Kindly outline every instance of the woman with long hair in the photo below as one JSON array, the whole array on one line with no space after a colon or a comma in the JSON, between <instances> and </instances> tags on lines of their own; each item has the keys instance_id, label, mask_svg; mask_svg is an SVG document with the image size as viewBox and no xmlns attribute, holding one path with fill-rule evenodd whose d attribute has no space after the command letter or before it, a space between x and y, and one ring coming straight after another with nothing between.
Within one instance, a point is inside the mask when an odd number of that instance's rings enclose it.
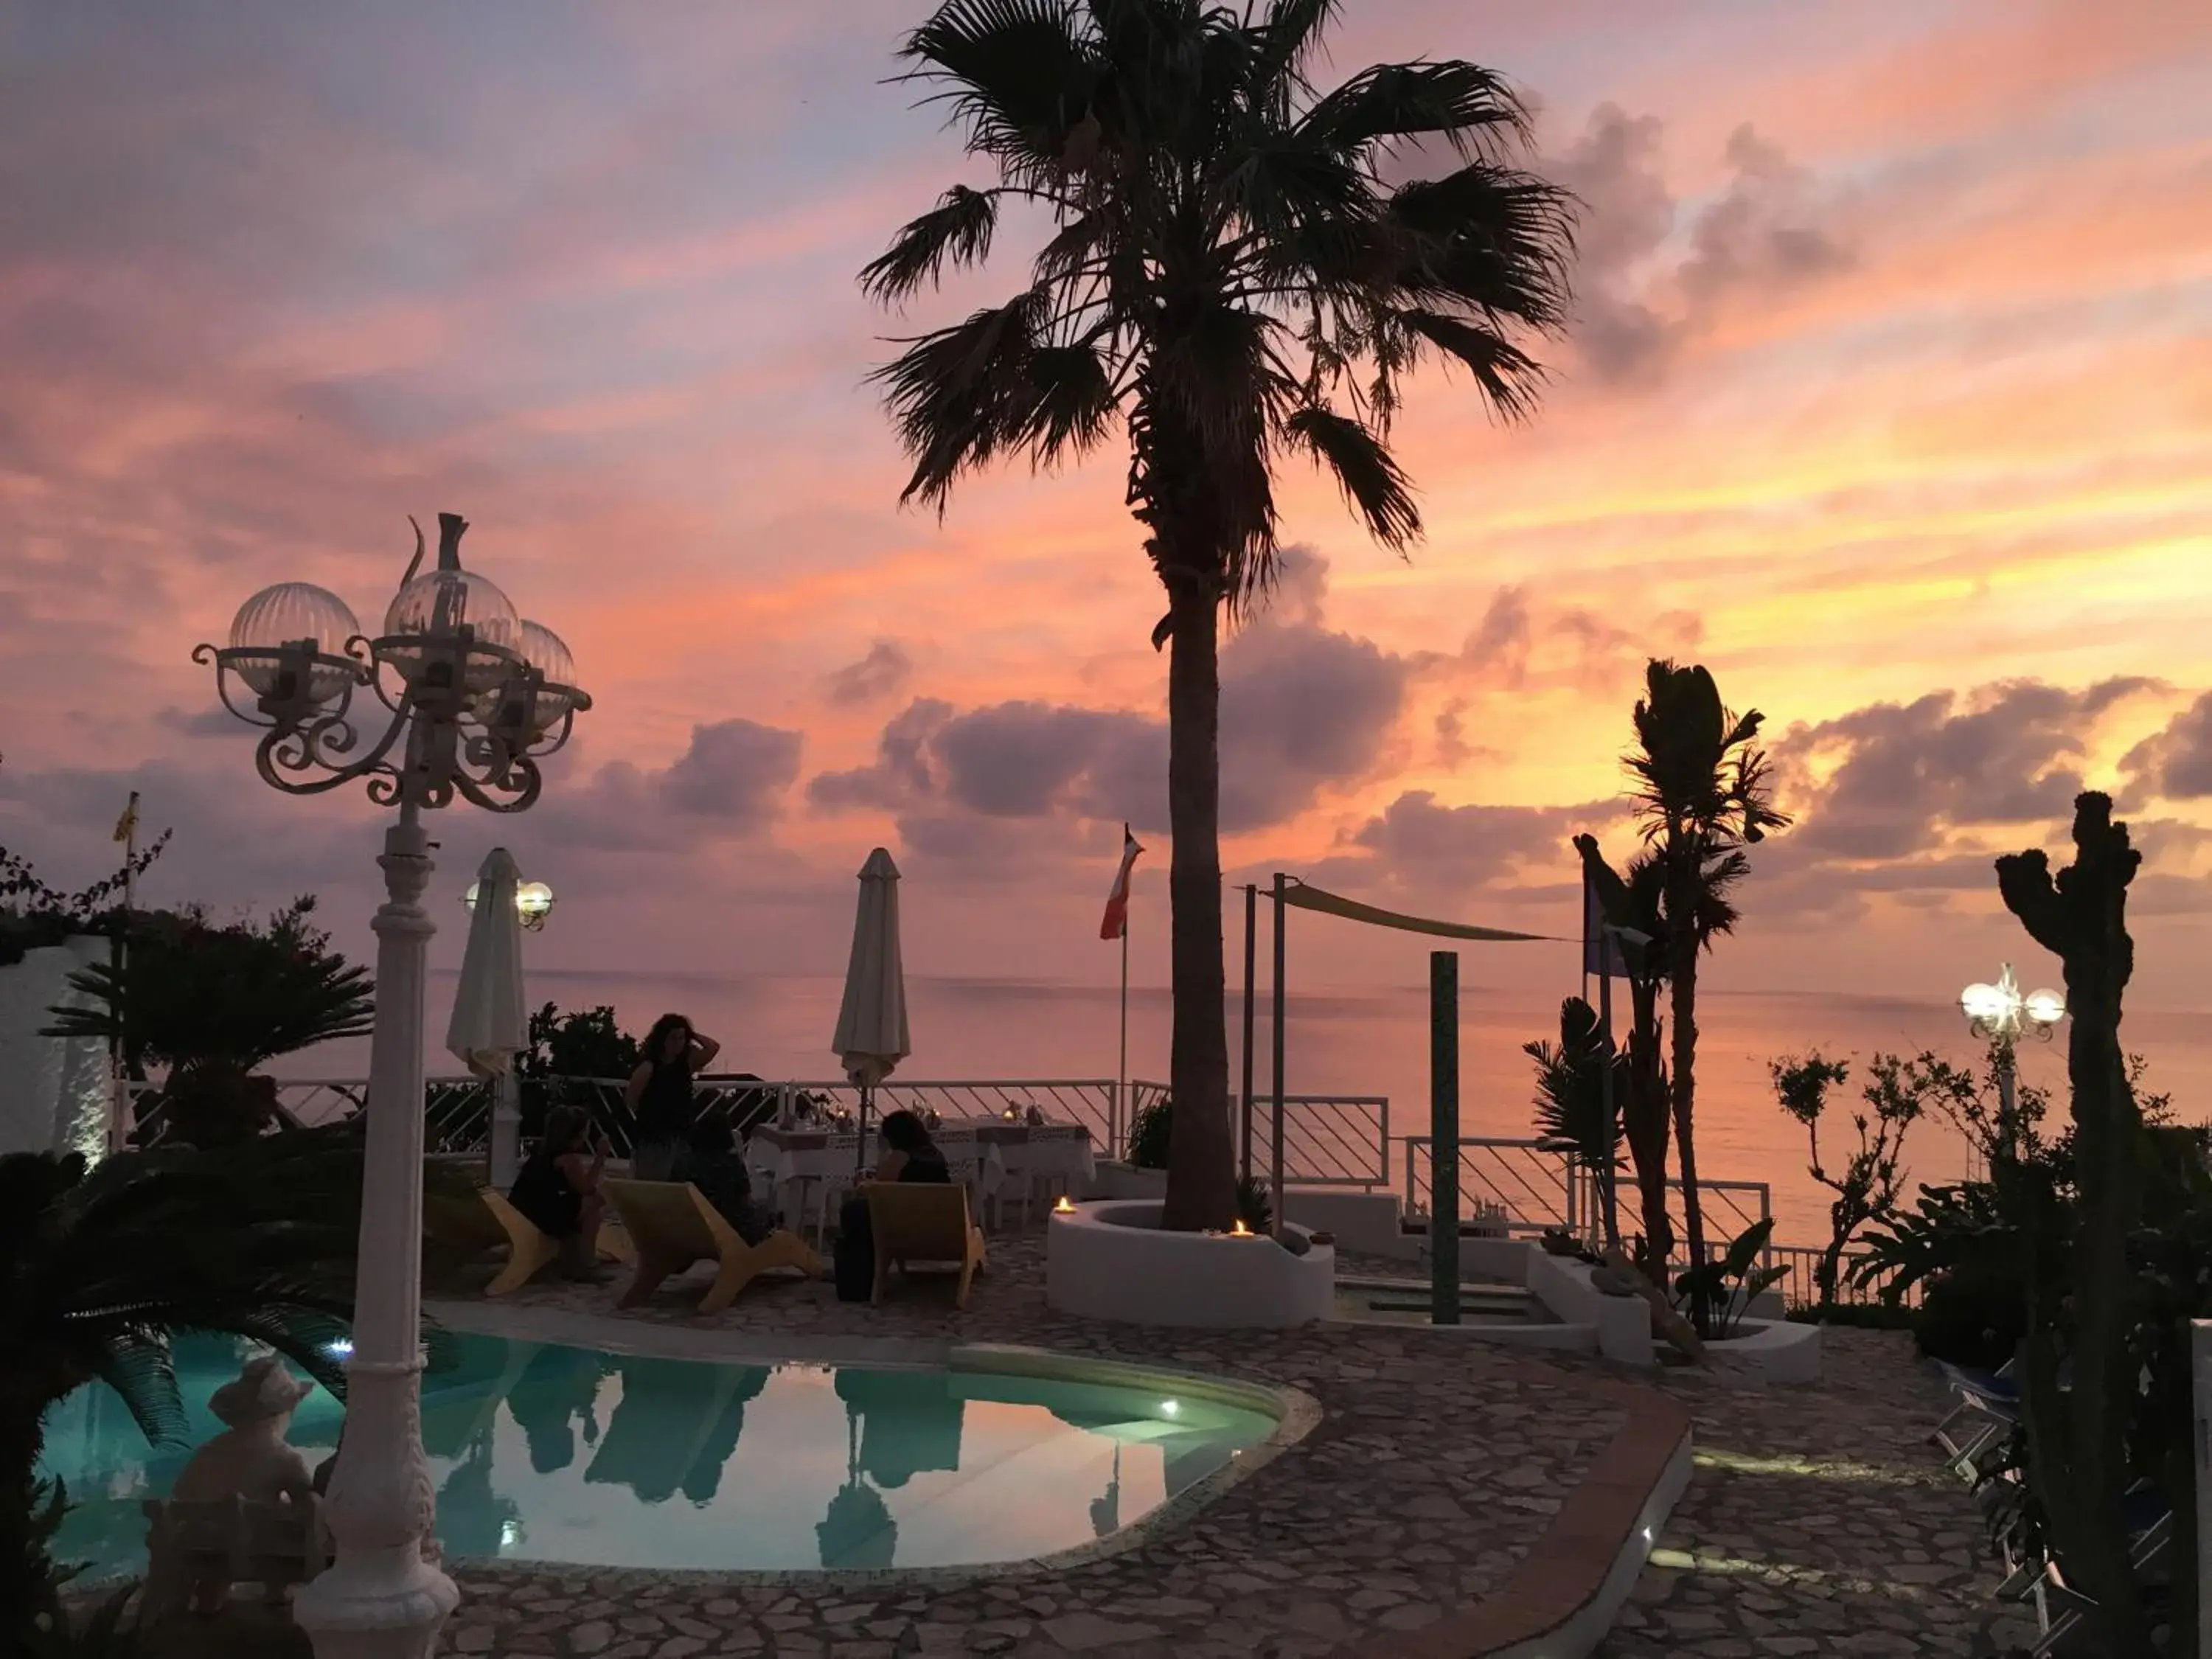
<instances>
[{"instance_id":1,"label":"woman with long hair","mask_svg":"<svg viewBox=\"0 0 2212 1659\"><path fill-rule=\"evenodd\" d=\"M589 1116L580 1106L563 1105L550 1112L535 1151L519 1172L508 1196L515 1210L562 1246L563 1271L573 1278L596 1279L597 1240L605 1204L599 1185L609 1148L605 1137L592 1135Z\"/></svg>"},{"instance_id":2,"label":"woman with long hair","mask_svg":"<svg viewBox=\"0 0 2212 1659\"><path fill-rule=\"evenodd\" d=\"M631 1168L635 1178L650 1181L671 1180L698 1118L692 1090L693 1078L720 1053L720 1042L698 1034L686 1018L672 1012L656 1019L642 1046L643 1057L629 1080L625 1098L636 1126Z\"/></svg>"}]
</instances>

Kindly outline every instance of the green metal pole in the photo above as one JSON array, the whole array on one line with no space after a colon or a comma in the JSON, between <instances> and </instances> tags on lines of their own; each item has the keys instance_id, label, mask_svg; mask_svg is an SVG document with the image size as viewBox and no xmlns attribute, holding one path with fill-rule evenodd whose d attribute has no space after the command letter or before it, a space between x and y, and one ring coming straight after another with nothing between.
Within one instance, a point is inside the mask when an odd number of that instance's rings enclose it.
<instances>
[{"instance_id":1,"label":"green metal pole","mask_svg":"<svg viewBox=\"0 0 2212 1659\"><path fill-rule=\"evenodd\" d=\"M1458 973L1456 952L1438 951L1431 953L1431 1323L1438 1326L1461 1323L1460 1264Z\"/></svg>"}]
</instances>

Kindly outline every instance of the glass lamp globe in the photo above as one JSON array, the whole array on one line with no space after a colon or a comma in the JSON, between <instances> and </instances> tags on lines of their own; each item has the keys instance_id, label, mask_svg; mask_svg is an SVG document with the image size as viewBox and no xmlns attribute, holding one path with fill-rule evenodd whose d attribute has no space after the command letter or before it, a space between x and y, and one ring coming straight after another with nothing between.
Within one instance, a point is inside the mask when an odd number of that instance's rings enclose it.
<instances>
[{"instance_id":1,"label":"glass lamp globe","mask_svg":"<svg viewBox=\"0 0 2212 1659\"><path fill-rule=\"evenodd\" d=\"M2010 1000L1999 986L1984 983L1975 983L1966 988L1960 997L1960 1007L1970 1020L1994 1023L2002 1020L2008 1011Z\"/></svg>"},{"instance_id":2,"label":"glass lamp globe","mask_svg":"<svg viewBox=\"0 0 2212 1659\"><path fill-rule=\"evenodd\" d=\"M2066 1005L2063 994L2051 990L2038 990L2028 994L2024 1002L2024 1011L2028 1020L2039 1026L2054 1026L2066 1013Z\"/></svg>"},{"instance_id":3,"label":"glass lamp globe","mask_svg":"<svg viewBox=\"0 0 2212 1659\"><path fill-rule=\"evenodd\" d=\"M258 696L268 696L275 691L280 665L274 653L285 646L309 641L319 655L341 657L347 641L360 633L358 622L344 602L325 588L304 582L284 582L264 588L247 599L234 616L228 639L229 649L266 654L249 657L234 665L242 680ZM335 700L355 675L344 666L319 663L310 670L303 694L318 705Z\"/></svg>"},{"instance_id":4,"label":"glass lamp globe","mask_svg":"<svg viewBox=\"0 0 2212 1659\"><path fill-rule=\"evenodd\" d=\"M466 570L435 569L417 576L400 590L386 613L383 633L395 640L380 654L410 684L422 673L428 654L422 646L410 641L450 637L462 625L471 627L477 642L519 655L520 642L520 620L504 592L485 577ZM508 665L497 656L471 653L465 667L463 690L477 695L495 690L508 672Z\"/></svg>"},{"instance_id":5,"label":"glass lamp globe","mask_svg":"<svg viewBox=\"0 0 2212 1659\"><path fill-rule=\"evenodd\" d=\"M534 928L542 926L554 902L554 896L550 885L541 882L523 882L518 887L516 896L517 908L524 927Z\"/></svg>"}]
</instances>

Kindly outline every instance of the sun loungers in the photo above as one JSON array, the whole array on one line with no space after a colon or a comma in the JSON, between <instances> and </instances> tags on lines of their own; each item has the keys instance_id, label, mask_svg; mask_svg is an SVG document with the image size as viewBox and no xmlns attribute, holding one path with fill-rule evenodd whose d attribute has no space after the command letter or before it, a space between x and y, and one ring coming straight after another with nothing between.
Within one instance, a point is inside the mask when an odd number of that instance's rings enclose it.
<instances>
[{"instance_id":1,"label":"sun loungers","mask_svg":"<svg viewBox=\"0 0 2212 1659\"><path fill-rule=\"evenodd\" d=\"M793 1268L808 1277L819 1277L824 1267L817 1254L793 1233L779 1228L757 1244L749 1244L690 1183L607 1179L604 1190L635 1249L635 1275L617 1302L623 1308L641 1304L669 1277L703 1261L716 1263L717 1275L697 1308L701 1316L714 1314L727 1307L752 1279L764 1273Z\"/></svg>"},{"instance_id":2,"label":"sun loungers","mask_svg":"<svg viewBox=\"0 0 2212 1659\"><path fill-rule=\"evenodd\" d=\"M491 1188L476 1186L463 1171L434 1172L426 1182L424 1199L424 1232L428 1240L465 1256L483 1256L505 1249L505 1263L484 1289L486 1296L510 1295L560 1258L562 1246L514 1209L507 1199ZM604 1232L598 1244L599 1255L619 1262L633 1259L628 1242L618 1234Z\"/></svg>"}]
</instances>

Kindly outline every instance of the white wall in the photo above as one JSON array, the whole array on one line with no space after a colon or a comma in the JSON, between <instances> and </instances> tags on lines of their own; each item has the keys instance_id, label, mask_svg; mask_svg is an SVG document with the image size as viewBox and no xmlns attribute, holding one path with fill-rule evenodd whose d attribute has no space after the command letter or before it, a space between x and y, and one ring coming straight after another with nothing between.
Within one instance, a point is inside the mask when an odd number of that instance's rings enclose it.
<instances>
[{"instance_id":1,"label":"white wall","mask_svg":"<svg viewBox=\"0 0 2212 1659\"><path fill-rule=\"evenodd\" d=\"M0 1153L105 1147L112 1094L104 1043L40 1036L54 1006L82 1001L68 989L67 976L80 967L106 957L110 945L105 939L82 935L61 945L31 951L20 963L0 969Z\"/></svg>"}]
</instances>

